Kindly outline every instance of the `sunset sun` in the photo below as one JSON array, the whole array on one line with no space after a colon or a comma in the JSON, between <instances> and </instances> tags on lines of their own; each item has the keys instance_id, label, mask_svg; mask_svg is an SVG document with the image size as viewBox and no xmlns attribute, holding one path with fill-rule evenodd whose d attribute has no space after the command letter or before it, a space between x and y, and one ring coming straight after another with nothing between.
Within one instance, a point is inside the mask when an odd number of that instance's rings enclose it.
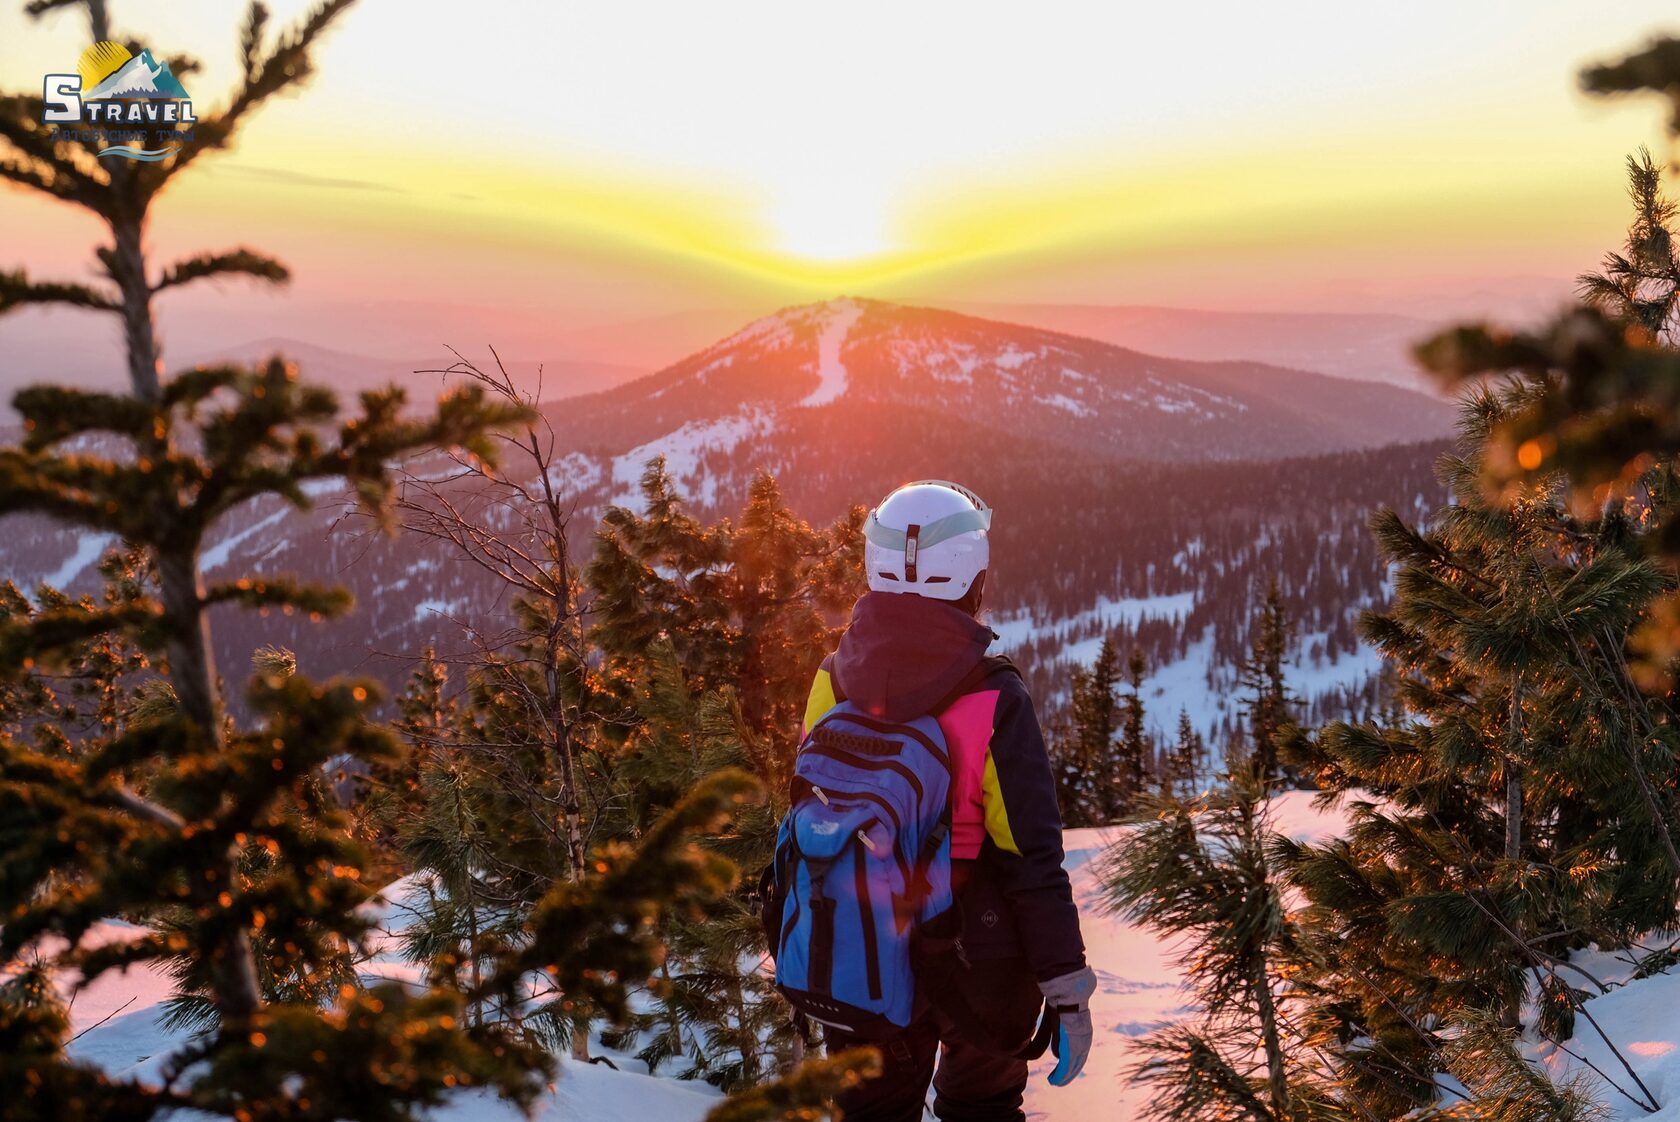
<instances>
[{"instance_id":1,"label":"sunset sun","mask_svg":"<svg viewBox=\"0 0 1680 1122\"><path fill-rule=\"evenodd\" d=\"M860 262L886 254L897 248L890 243L886 230L885 216L876 201L839 185L813 184L779 201L771 214L776 249L782 253L807 261L828 264Z\"/></svg>"}]
</instances>

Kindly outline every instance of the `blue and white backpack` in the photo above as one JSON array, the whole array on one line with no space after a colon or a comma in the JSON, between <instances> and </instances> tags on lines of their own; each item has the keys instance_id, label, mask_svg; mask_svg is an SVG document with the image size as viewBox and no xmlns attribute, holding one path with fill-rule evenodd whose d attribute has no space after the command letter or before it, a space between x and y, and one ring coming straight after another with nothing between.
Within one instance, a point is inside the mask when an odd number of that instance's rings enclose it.
<instances>
[{"instance_id":1,"label":"blue and white backpack","mask_svg":"<svg viewBox=\"0 0 1680 1122\"><path fill-rule=\"evenodd\" d=\"M817 1021L866 1038L881 1038L910 1024L915 1003L914 961L929 930L957 927L951 883L950 755L944 733L933 715L898 724L873 717L844 700L828 711L806 734L797 757L788 813L780 826L774 864L766 875L766 930L775 962L777 987L797 1010Z\"/></svg>"}]
</instances>

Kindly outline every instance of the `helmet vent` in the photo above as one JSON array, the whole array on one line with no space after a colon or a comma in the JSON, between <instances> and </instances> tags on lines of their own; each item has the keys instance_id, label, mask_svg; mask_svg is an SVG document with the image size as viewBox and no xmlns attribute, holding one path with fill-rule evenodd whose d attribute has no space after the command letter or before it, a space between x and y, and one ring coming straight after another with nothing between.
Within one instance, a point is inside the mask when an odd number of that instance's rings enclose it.
<instances>
[{"instance_id":1,"label":"helmet vent","mask_svg":"<svg viewBox=\"0 0 1680 1122\"><path fill-rule=\"evenodd\" d=\"M919 524L911 524L906 528L905 559L905 580L913 583L918 580L917 571L917 556L919 543L918 539L921 527Z\"/></svg>"}]
</instances>

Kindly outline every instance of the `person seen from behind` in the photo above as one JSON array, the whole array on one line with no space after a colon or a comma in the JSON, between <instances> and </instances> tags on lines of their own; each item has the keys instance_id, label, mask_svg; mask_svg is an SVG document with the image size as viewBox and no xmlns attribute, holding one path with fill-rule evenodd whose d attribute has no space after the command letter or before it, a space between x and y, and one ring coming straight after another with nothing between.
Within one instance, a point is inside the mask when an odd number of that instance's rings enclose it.
<instances>
[{"instance_id":1,"label":"person seen from behind","mask_svg":"<svg viewBox=\"0 0 1680 1122\"><path fill-rule=\"evenodd\" d=\"M811 689L790 804L764 884L766 933L777 961L777 984L799 1012L823 1023L830 1052L867 1044L880 1050L882 1072L845 1092L835 1104L848 1122L917 1122L932 1083L935 1115L944 1122L1020 1122L1030 1059L1050 1045L1059 1060L1048 1081L1059 1086L1078 1078L1093 1040L1089 1001L1097 982L1085 959L1077 909L1063 861L1062 826L1044 740L1025 684L1010 660L985 653L995 636L978 618L989 564L990 510L972 491L958 484L928 480L896 488L869 514L864 530L868 590L858 601L836 650L823 661Z\"/></svg>"}]
</instances>

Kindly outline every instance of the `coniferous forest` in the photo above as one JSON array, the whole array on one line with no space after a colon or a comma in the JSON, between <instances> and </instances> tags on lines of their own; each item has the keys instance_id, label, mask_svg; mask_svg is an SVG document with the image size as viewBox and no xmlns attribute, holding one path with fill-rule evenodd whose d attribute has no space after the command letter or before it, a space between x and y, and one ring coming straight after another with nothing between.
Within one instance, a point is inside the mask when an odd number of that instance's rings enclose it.
<instances>
[{"instance_id":1,"label":"coniferous forest","mask_svg":"<svg viewBox=\"0 0 1680 1122\"><path fill-rule=\"evenodd\" d=\"M172 369L157 338L155 303L166 290L227 277L284 285L287 266L243 245L166 262L150 253L150 205L313 71L318 47L352 5L330 0L284 28L254 3L236 34L242 78L172 161L112 164L43 130L36 96L0 98L0 176L98 221L97 280L80 284L0 271L0 311L64 304L120 324L129 386L103 393L44 382L16 395L23 434L0 452L0 510L110 537L96 595L0 584L0 1110L16 1120L415 1120L471 1091L527 1109L578 1071L631 1056L649 1072L714 1086L713 1122L825 1118L834 1093L877 1069L871 1049L831 1053L815 1025L792 1015L769 976L756 878L773 857L812 679L863 590L862 511L771 473L697 503L654 458L629 501L578 506L562 426L514 379L475 366L435 404L389 389L347 399L288 362ZM1094 910L1178 947L1185 1016L1134 1032L1127 1071L1161 1121L1345 1122L1437 1118L1564 1122L1680 1110L1680 1089L1640 1075L1647 1040L1596 1014L1595 999L1680 971L1680 578L1680 214L1650 153L1629 158L1630 229L1561 315L1523 328L1466 325L1418 342L1416 361L1460 401L1453 440L1244 464L1078 463L1083 531L1059 534L1068 464L1002 449L960 465L1020 515L998 536L1010 618L1077 621L1015 650L1041 709L1064 824L1101 851ZM382 678L316 674L328 633L358 626L332 568L207 574L207 537L242 505L264 497L307 510L325 481L342 481L356 503L346 522L368 552L420 546L489 590L455 647L400 650ZM167 974L166 1047L141 1070L113 1074L75 1052L73 996L102 977L144 968ZM1217 728L1157 707L1144 682L1204 636L1231 665ZM1680 99L1680 42L1668 40L1583 77L1595 92ZM1380 679L1308 700L1292 677L1305 638L1319 656L1378 651ZM1196 593L1181 621L1077 619L1094 597L1163 597ZM1305 841L1277 824L1288 799L1344 815L1345 831ZM30 11L76 8L97 43L114 35L101 0L47 0ZM394 944L374 944L393 899L407 915ZM1587 1041L1602 1064L1565 1069Z\"/></svg>"}]
</instances>

